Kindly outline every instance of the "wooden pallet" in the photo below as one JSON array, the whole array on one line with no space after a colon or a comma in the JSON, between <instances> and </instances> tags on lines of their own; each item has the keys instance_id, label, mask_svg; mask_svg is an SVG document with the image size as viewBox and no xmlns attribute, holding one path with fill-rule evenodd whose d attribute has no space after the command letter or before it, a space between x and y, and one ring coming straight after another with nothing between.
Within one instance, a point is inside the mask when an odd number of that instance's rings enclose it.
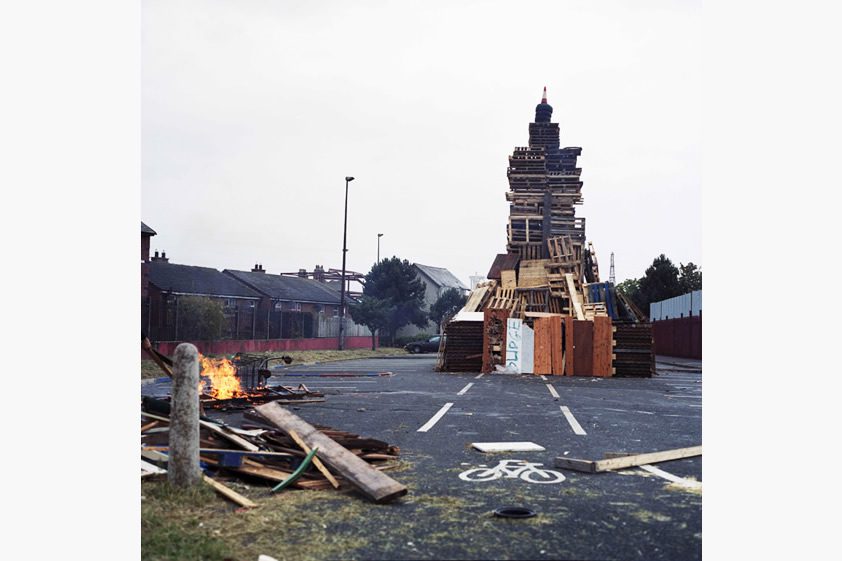
<instances>
[{"instance_id":1,"label":"wooden pallet","mask_svg":"<svg viewBox=\"0 0 842 561\"><path fill-rule=\"evenodd\" d=\"M596 317L607 317L608 315L606 305L603 303L582 303L582 309L584 314L584 318L588 320L592 320Z\"/></svg>"}]
</instances>

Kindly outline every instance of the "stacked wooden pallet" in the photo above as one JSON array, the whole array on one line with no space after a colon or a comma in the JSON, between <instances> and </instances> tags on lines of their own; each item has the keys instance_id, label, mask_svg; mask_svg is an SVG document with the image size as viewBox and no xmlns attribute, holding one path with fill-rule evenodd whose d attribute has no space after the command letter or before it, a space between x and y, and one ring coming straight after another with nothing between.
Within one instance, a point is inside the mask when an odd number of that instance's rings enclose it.
<instances>
[{"instance_id":1,"label":"stacked wooden pallet","mask_svg":"<svg viewBox=\"0 0 842 561\"><path fill-rule=\"evenodd\" d=\"M615 375L619 377L651 377L655 370L655 360L652 333L652 323L645 323L622 322L614 324L614 352L615 356L614 363Z\"/></svg>"},{"instance_id":2,"label":"stacked wooden pallet","mask_svg":"<svg viewBox=\"0 0 842 561\"><path fill-rule=\"evenodd\" d=\"M483 331L484 321L452 321L444 327L444 336L445 345L441 352L441 361L437 367L437 371L454 372L480 372L482 368L483 348Z\"/></svg>"}]
</instances>

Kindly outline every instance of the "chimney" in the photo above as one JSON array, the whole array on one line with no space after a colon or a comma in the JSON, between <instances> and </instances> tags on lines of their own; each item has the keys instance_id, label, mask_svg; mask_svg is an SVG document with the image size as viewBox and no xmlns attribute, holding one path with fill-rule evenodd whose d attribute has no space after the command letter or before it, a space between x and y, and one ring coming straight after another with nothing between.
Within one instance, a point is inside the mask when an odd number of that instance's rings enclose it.
<instances>
[{"instance_id":1,"label":"chimney","mask_svg":"<svg viewBox=\"0 0 842 561\"><path fill-rule=\"evenodd\" d=\"M252 272L259 273L265 273L265 271L261 264L255 264L254 268L250 271Z\"/></svg>"},{"instance_id":2,"label":"chimney","mask_svg":"<svg viewBox=\"0 0 842 561\"><path fill-rule=\"evenodd\" d=\"M314 275L314 279L320 282L324 282L325 280L325 272L323 266L319 265L315 265Z\"/></svg>"},{"instance_id":3,"label":"chimney","mask_svg":"<svg viewBox=\"0 0 842 561\"><path fill-rule=\"evenodd\" d=\"M167 260L165 252L162 252L159 257L159 252L156 250L153 257L152 256L151 261L156 262L161 262L166 263L169 261Z\"/></svg>"},{"instance_id":4,"label":"chimney","mask_svg":"<svg viewBox=\"0 0 842 561\"><path fill-rule=\"evenodd\" d=\"M298 272L298 277L303 278L307 278L308 274L306 270L307 269L300 268Z\"/></svg>"}]
</instances>

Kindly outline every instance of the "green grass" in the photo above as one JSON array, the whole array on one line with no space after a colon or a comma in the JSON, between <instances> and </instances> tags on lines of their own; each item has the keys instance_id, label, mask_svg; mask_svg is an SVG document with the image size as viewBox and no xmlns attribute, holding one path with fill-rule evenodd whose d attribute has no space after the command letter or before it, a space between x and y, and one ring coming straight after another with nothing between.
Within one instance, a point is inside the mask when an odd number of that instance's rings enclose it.
<instances>
[{"instance_id":1,"label":"green grass","mask_svg":"<svg viewBox=\"0 0 842 561\"><path fill-rule=\"evenodd\" d=\"M327 362L386 356L398 356L408 354L404 349L392 348L381 348L374 351L367 349L329 350L301 351L282 351L258 353L248 353L252 355L261 354L267 356L287 355L293 358L291 366L316 362ZM141 378L156 378L166 376L159 367L152 359L141 359ZM207 355L215 357L217 355Z\"/></svg>"},{"instance_id":2,"label":"green grass","mask_svg":"<svg viewBox=\"0 0 842 561\"><path fill-rule=\"evenodd\" d=\"M211 489L204 485L186 490L175 489L165 482L158 483L144 483L142 488L145 495L141 508L141 553L143 561L221 561L230 557L231 548L224 539L214 532L205 522L213 519L220 514L220 507L224 507Z\"/></svg>"}]
</instances>

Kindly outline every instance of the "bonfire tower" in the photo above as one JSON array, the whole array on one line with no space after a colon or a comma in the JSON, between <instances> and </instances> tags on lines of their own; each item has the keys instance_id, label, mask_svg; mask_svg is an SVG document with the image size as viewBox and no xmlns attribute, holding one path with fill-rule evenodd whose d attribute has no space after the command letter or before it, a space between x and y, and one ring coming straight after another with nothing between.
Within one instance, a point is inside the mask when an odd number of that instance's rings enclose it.
<instances>
[{"instance_id":1,"label":"bonfire tower","mask_svg":"<svg viewBox=\"0 0 842 561\"><path fill-rule=\"evenodd\" d=\"M516 147L509 159L508 175L510 190L506 195L510 208L507 251L524 259L542 259L550 257L553 249L547 245L550 238L567 235L573 243L580 247L585 243L585 218L576 218L574 205L582 204L580 169L575 166L582 149L578 147L559 148L559 124L551 122L553 108L547 102L546 86L540 103L535 107L535 121L529 124L529 145L525 147Z\"/></svg>"}]
</instances>

